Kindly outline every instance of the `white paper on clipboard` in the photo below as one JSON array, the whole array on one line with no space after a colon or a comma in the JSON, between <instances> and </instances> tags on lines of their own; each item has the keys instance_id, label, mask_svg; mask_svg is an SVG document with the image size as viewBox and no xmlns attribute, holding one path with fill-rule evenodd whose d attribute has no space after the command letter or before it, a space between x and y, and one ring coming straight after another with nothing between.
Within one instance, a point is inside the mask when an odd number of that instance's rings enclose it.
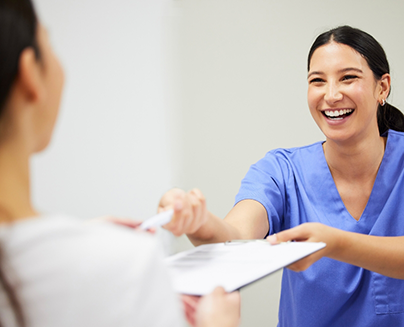
<instances>
[{"instance_id":1,"label":"white paper on clipboard","mask_svg":"<svg viewBox=\"0 0 404 327\"><path fill-rule=\"evenodd\" d=\"M217 286L222 286L228 293L236 290L278 270L289 265L294 262L325 247L325 243L297 242L293 242L276 245L271 245L265 242L252 242L227 244L223 243L209 244L199 246L193 249L179 253L165 259L165 261L172 279L174 289L177 293L193 295L204 295L210 293Z\"/></svg>"}]
</instances>

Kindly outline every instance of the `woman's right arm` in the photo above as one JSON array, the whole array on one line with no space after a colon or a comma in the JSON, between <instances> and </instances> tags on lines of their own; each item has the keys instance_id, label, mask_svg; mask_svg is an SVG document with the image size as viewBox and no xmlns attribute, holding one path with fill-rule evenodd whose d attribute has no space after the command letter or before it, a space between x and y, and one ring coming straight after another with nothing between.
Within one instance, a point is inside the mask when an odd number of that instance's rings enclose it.
<instances>
[{"instance_id":1,"label":"woman's right arm","mask_svg":"<svg viewBox=\"0 0 404 327\"><path fill-rule=\"evenodd\" d=\"M268 232L269 226L266 210L259 202L252 200L243 200L236 204L224 219L219 218L207 210L206 201L202 193L197 188L187 192L180 189L172 189L163 196L159 204L159 212L170 209L174 209L174 213L172 221L163 227L177 236L179 236L185 233L194 245L198 245L206 243L215 243L238 239L253 239L264 238Z\"/></svg>"}]
</instances>

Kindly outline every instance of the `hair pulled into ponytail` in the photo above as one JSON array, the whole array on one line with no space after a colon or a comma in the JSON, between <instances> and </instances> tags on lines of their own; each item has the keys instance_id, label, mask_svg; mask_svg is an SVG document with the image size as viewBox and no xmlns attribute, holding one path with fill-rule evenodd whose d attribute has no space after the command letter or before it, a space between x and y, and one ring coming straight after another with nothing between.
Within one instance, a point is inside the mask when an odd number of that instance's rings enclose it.
<instances>
[{"instance_id":1,"label":"hair pulled into ponytail","mask_svg":"<svg viewBox=\"0 0 404 327\"><path fill-rule=\"evenodd\" d=\"M386 55L381 45L369 34L359 29L348 26L341 26L323 33L318 36L310 49L308 57L308 71L310 68L310 62L313 54L316 49L332 41L349 46L363 56L373 73L376 80L380 80L383 75L390 72L389 65ZM404 132L404 115L399 109L386 102L384 106L378 105L377 116L378 126L380 135L384 134L388 129Z\"/></svg>"},{"instance_id":2,"label":"hair pulled into ponytail","mask_svg":"<svg viewBox=\"0 0 404 327\"><path fill-rule=\"evenodd\" d=\"M377 119L380 135L384 134L388 130L390 129L398 131L404 131L404 117L401 111L395 107L386 102L384 106L382 106L379 104L377 112Z\"/></svg>"}]
</instances>

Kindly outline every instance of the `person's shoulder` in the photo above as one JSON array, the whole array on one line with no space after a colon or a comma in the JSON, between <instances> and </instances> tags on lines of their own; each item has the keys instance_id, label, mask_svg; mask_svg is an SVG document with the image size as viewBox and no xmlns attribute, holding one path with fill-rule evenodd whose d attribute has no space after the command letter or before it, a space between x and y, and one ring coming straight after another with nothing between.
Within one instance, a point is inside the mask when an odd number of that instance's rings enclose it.
<instances>
[{"instance_id":1,"label":"person's shoulder","mask_svg":"<svg viewBox=\"0 0 404 327\"><path fill-rule=\"evenodd\" d=\"M305 158L309 156L314 153L316 153L321 150L322 152L322 145L324 141L320 141L315 143L308 145L298 147L288 148L279 148L268 151L265 156L262 160L268 161L287 162L292 162L300 159L301 158Z\"/></svg>"},{"instance_id":2,"label":"person's shoulder","mask_svg":"<svg viewBox=\"0 0 404 327\"><path fill-rule=\"evenodd\" d=\"M68 251L73 251L78 255L85 257L99 258L100 263L107 261L111 264L113 263L117 264L126 265L135 261L137 265L147 264L151 257L153 257L154 253L159 251L157 239L147 232L136 231L131 228L115 224L111 222L85 222L74 220L74 221L69 220L69 226L71 235L65 231L67 247Z\"/></svg>"},{"instance_id":3,"label":"person's shoulder","mask_svg":"<svg viewBox=\"0 0 404 327\"><path fill-rule=\"evenodd\" d=\"M62 215L48 215L38 218L31 218L13 225L7 229L7 247L11 255L16 254L27 262L37 261L44 263L44 269L49 268L42 258L52 258L54 265L65 268L70 266L69 272L79 266L87 266L86 262L92 261L90 267L98 268L106 263L112 264L126 265L135 260L140 265L145 264L158 249L157 241L152 237L144 233L136 232L130 228L118 226L107 222L88 223L73 217Z\"/></svg>"},{"instance_id":4,"label":"person's shoulder","mask_svg":"<svg viewBox=\"0 0 404 327\"><path fill-rule=\"evenodd\" d=\"M404 132L397 131L393 130L388 130L387 132L382 135L382 136L387 137L386 149L386 153L395 156L400 155L400 157L403 153L404 145Z\"/></svg>"},{"instance_id":5,"label":"person's shoulder","mask_svg":"<svg viewBox=\"0 0 404 327\"><path fill-rule=\"evenodd\" d=\"M311 165L313 161L315 161L323 155L322 144L324 142L316 142L316 143L304 146L291 148L278 148L267 152L265 156L252 165L248 173L248 176L256 176L253 178L262 178L263 174L279 181L284 179L288 176L293 176L296 172L301 171L301 167L307 167Z\"/></svg>"},{"instance_id":6,"label":"person's shoulder","mask_svg":"<svg viewBox=\"0 0 404 327\"><path fill-rule=\"evenodd\" d=\"M148 234L136 232L133 229L115 224L111 222L103 221L92 222L84 221L78 218L61 214L52 214L23 220L9 226L1 232L9 234L9 239L18 242L27 242L32 243L36 241L49 242L79 242L83 239L95 241L98 239L119 239L122 241L113 243L118 244L122 242L149 243L151 238Z\"/></svg>"},{"instance_id":7,"label":"person's shoulder","mask_svg":"<svg viewBox=\"0 0 404 327\"><path fill-rule=\"evenodd\" d=\"M122 227L106 222L89 223L72 217L57 215L52 215L44 217L27 219L23 222L15 224L6 231L2 231L6 234L2 239L7 255L21 280L29 285L34 285L27 281L33 281L47 292L51 299L58 292L63 295L66 301L71 295L64 285L74 285L78 297L84 290L89 290L89 294L102 294L112 292L120 287L123 280L132 288L131 294L137 292L135 287L138 283L146 278L147 274L161 264L162 256L160 245L155 238L145 233L137 232L127 227ZM103 284L103 290L98 292L92 290ZM48 286L55 284L61 285L53 290Z\"/></svg>"},{"instance_id":8,"label":"person's shoulder","mask_svg":"<svg viewBox=\"0 0 404 327\"><path fill-rule=\"evenodd\" d=\"M169 277L163 264L161 249L157 239L151 235L105 222L89 223L67 216L54 215L44 217L28 219L1 230L2 236L2 247L6 246L6 254L22 286L20 290L22 297L37 300L26 302L27 316L35 316L39 312L49 312L47 326L75 326L94 325L100 326L123 325L139 325L143 326L162 325L153 322L163 320L179 322L174 294L170 287ZM167 307L174 310L174 314L165 310L160 317L150 314L158 301L169 301ZM171 322L166 325L178 325Z\"/></svg>"},{"instance_id":9,"label":"person's shoulder","mask_svg":"<svg viewBox=\"0 0 404 327\"><path fill-rule=\"evenodd\" d=\"M397 131L393 130L388 130L384 135L388 137L388 138L392 138L398 141L403 142L404 142L404 132Z\"/></svg>"}]
</instances>

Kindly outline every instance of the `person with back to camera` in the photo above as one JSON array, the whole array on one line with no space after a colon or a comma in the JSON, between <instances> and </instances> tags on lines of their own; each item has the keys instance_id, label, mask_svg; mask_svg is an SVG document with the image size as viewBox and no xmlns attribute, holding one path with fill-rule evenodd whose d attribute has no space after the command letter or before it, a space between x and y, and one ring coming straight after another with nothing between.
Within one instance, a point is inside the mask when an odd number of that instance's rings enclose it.
<instances>
[{"instance_id":1,"label":"person with back to camera","mask_svg":"<svg viewBox=\"0 0 404 327\"><path fill-rule=\"evenodd\" d=\"M144 326L150 327L181 326L183 321L180 313L178 300L170 287L170 280L163 264L156 240L145 233L134 232L127 228L106 223L86 224L66 216L40 214L32 206L30 196L29 159L31 155L44 149L49 143L57 116L63 84L63 71L49 43L46 31L37 20L31 0L0 0L0 327L19 326L23 327L72 326L77 327ZM196 308L195 325L200 326L234 327L238 325L240 300L238 293L226 294L223 289L218 288L212 293L204 297ZM121 224L136 227L136 223L116 219Z\"/></svg>"},{"instance_id":2,"label":"person with back to camera","mask_svg":"<svg viewBox=\"0 0 404 327\"><path fill-rule=\"evenodd\" d=\"M325 141L298 148L273 150L251 167L242 182L235 205L223 220L208 212L203 194L197 188L187 193L179 189L173 189L163 196L159 205L159 211L174 207L173 220L164 227L177 235L185 233L195 245L237 239L253 239L267 237L272 244L290 240L301 241L326 242L325 248L284 269L279 314L279 326L319 327L346 326L404 326L404 187L404 117L400 111L386 102L390 89L389 65L383 49L371 35L350 26L341 26L319 35L310 49L308 57L308 104L312 116L325 136Z\"/></svg>"}]
</instances>

